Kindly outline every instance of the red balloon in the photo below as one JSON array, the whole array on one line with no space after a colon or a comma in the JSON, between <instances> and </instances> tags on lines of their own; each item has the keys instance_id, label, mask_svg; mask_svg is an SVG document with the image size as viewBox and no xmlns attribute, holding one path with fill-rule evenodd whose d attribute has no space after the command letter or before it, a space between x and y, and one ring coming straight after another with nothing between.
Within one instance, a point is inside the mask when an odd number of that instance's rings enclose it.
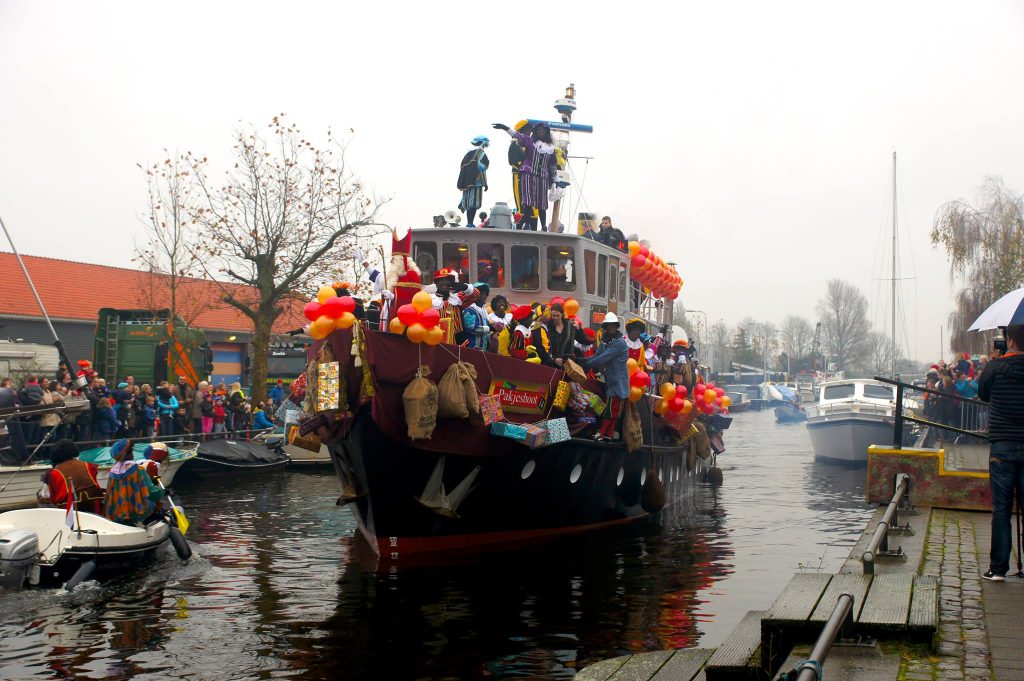
<instances>
[{"instance_id":1,"label":"red balloon","mask_svg":"<svg viewBox=\"0 0 1024 681\"><path fill-rule=\"evenodd\" d=\"M715 403L717 406L721 408L723 404L723 400L721 397L717 397L719 398L716 398Z\"/></svg>"},{"instance_id":2,"label":"red balloon","mask_svg":"<svg viewBox=\"0 0 1024 681\"><path fill-rule=\"evenodd\" d=\"M722 398L725 394L725 390L723 388L717 387L714 390L718 398Z\"/></svg>"},{"instance_id":3,"label":"red balloon","mask_svg":"<svg viewBox=\"0 0 1024 681\"><path fill-rule=\"evenodd\" d=\"M676 394L684 399L687 397L688 391L685 385L676 385Z\"/></svg>"},{"instance_id":4,"label":"red balloon","mask_svg":"<svg viewBox=\"0 0 1024 681\"><path fill-rule=\"evenodd\" d=\"M565 301L565 299L561 297L555 297L551 298L550 305L560 304L564 305Z\"/></svg>"},{"instance_id":5,"label":"red balloon","mask_svg":"<svg viewBox=\"0 0 1024 681\"><path fill-rule=\"evenodd\" d=\"M631 258L631 265L634 271L640 272L646 264L647 258L643 255L639 253Z\"/></svg>"},{"instance_id":6,"label":"red balloon","mask_svg":"<svg viewBox=\"0 0 1024 681\"><path fill-rule=\"evenodd\" d=\"M650 379L649 375L643 371L636 371L630 378L630 385L636 387L644 387L648 386Z\"/></svg>"},{"instance_id":7,"label":"red balloon","mask_svg":"<svg viewBox=\"0 0 1024 681\"><path fill-rule=\"evenodd\" d=\"M420 314L410 303L399 307L397 314L400 321L407 326L409 326L419 321Z\"/></svg>"},{"instance_id":8,"label":"red balloon","mask_svg":"<svg viewBox=\"0 0 1024 681\"><path fill-rule=\"evenodd\" d=\"M428 330L437 326L440 320L440 315L437 309L433 308L429 308L421 313L420 314L419 322Z\"/></svg>"},{"instance_id":9,"label":"red balloon","mask_svg":"<svg viewBox=\"0 0 1024 681\"><path fill-rule=\"evenodd\" d=\"M320 310L321 306L318 301L310 301L304 308L304 316L311 321L315 321L321 314Z\"/></svg>"},{"instance_id":10,"label":"red balloon","mask_svg":"<svg viewBox=\"0 0 1024 681\"><path fill-rule=\"evenodd\" d=\"M685 405L685 400L677 394L670 402L669 400L669 408L672 412L677 413L683 410Z\"/></svg>"},{"instance_id":11,"label":"red balloon","mask_svg":"<svg viewBox=\"0 0 1024 681\"><path fill-rule=\"evenodd\" d=\"M356 307L356 303L354 299L350 296L344 296L339 299L341 303L343 312L347 312L354 313Z\"/></svg>"},{"instance_id":12,"label":"red balloon","mask_svg":"<svg viewBox=\"0 0 1024 681\"><path fill-rule=\"evenodd\" d=\"M697 383L694 387L694 395L699 396L705 392L705 385L701 383Z\"/></svg>"},{"instance_id":13,"label":"red balloon","mask_svg":"<svg viewBox=\"0 0 1024 681\"><path fill-rule=\"evenodd\" d=\"M713 382L708 382L705 386L706 388L711 390L715 390L716 386Z\"/></svg>"},{"instance_id":14,"label":"red balloon","mask_svg":"<svg viewBox=\"0 0 1024 681\"><path fill-rule=\"evenodd\" d=\"M342 300L336 296L331 296L322 305L320 310L321 314L333 319L339 318L345 310L343 308Z\"/></svg>"}]
</instances>

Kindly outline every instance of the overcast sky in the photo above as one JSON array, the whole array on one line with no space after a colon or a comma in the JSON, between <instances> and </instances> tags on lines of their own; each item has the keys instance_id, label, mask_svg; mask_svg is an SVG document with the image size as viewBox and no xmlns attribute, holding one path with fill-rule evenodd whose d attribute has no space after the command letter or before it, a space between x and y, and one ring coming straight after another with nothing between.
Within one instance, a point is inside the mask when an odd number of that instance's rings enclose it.
<instances>
[{"instance_id":1,"label":"overcast sky","mask_svg":"<svg viewBox=\"0 0 1024 681\"><path fill-rule=\"evenodd\" d=\"M686 305L732 326L746 316L778 323L790 312L816 320L815 306L829 277L841 277L858 285L872 303L871 319L887 326L888 237L891 220L891 153L899 154L901 259L903 283L909 355L928 360L939 352L939 331L951 307L947 259L929 245L928 232L937 207L951 199L971 197L986 175L1000 175L1016 192L1024 192L1024 49L1024 4L1016 0L827 3L819 2L724 2L628 3L561 2L542 5L467 3L51 2L0 0L0 212L24 253L129 266L145 190L137 162L159 160L163 147L209 155L214 164L227 162L233 131L242 123L262 124L281 111L309 132L356 130L349 158L365 181L392 199L382 217L389 224L429 226L431 216L458 205L457 167L473 135L491 134L493 171L484 206L510 198L504 139L488 123L554 115L550 105L570 81L578 87L577 121L594 125L594 136L574 136L572 154L592 156L578 208L612 215L624 232L641 232L662 256L679 262Z\"/></svg>"}]
</instances>

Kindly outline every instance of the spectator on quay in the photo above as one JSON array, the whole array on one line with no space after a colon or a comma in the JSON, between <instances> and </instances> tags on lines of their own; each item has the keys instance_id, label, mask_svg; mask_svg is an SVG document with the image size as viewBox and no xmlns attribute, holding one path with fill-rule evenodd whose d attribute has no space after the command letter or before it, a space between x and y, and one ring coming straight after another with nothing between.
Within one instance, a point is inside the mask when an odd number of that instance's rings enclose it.
<instances>
[{"instance_id":1,"label":"spectator on quay","mask_svg":"<svg viewBox=\"0 0 1024 681\"><path fill-rule=\"evenodd\" d=\"M279 404L284 400L285 396L283 381L282 379L278 379L275 385L269 392L269 397L273 400L274 404Z\"/></svg>"},{"instance_id":2,"label":"spectator on quay","mask_svg":"<svg viewBox=\"0 0 1024 681\"><path fill-rule=\"evenodd\" d=\"M1009 565L1011 545L1011 515L1015 493L1019 504L1024 500L1024 352L1024 326L1017 325L1006 328L1007 352L1001 357L991 360L980 378L978 388L980 400L989 403L990 485L992 500L992 539L989 569L982 575L988 581L1004 581Z\"/></svg>"},{"instance_id":3,"label":"spectator on quay","mask_svg":"<svg viewBox=\"0 0 1024 681\"><path fill-rule=\"evenodd\" d=\"M35 375L28 375L22 388L18 393L18 402L20 406L38 406L42 404L45 391ZM30 446L37 444L40 439L40 415L24 416L19 417L25 442Z\"/></svg>"},{"instance_id":4,"label":"spectator on quay","mask_svg":"<svg viewBox=\"0 0 1024 681\"><path fill-rule=\"evenodd\" d=\"M208 391L202 394L201 410L202 414L201 419L201 431L205 436L213 432L214 406L212 394Z\"/></svg>"},{"instance_id":5,"label":"spectator on quay","mask_svg":"<svg viewBox=\"0 0 1024 681\"><path fill-rule=\"evenodd\" d=\"M104 397L99 399L97 404L95 430L94 436L102 440L113 440L121 428L121 425L111 404L110 398Z\"/></svg>"},{"instance_id":6,"label":"spectator on quay","mask_svg":"<svg viewBox=\"0 0 1024 681\"><path fill-rule=\"evenodd\" d=\"M5 439L9 441L11 454L8 460L4 455L5 448L0 448L0 462L19 466L29 455L23 437L20 425L16 419L7 419L7 435ZM13 387L13 380L9 378L3 378L0 382L0 409L10 409L16 407L18 403L17 393Z\"/></svg>"},{"instance_id":7,"label":"spectator on quay","mask_svg":"<svg viewBox=\"0 0 1024 681\"><path fill-rule=\"evenodd\" d=\"M157 414L156 398L152 395L146 395L142 399L137 419L137 425L140 436L147 439L153 437Z\"/></svg>"},{"instance_id":8,"label":"spectator on quay","mask_svg":"<svg viewBox=\"0 0 1024 681\"><path fill-rule=\"evenodd\" d=\"M156 389L156 396L157 412L159 420L159 436L166 436L174 435L174 416L178 409L179 405L177 398L173 394L172 387L163 383Z\"/></svg>"},{"instance_id":9,"label":"spectator on quay","mask_svg":"<svg viewBox=\"0 0 1024 681\"><path fill-rule=\"evenodd\" d=\"M192 404L193 389L189 384L185 376L178 376L177 391L177 395L179 400L179 404L189 412Z\"/></svg>"},{"instance_id":10,"label":"spectator on quay","mask_svg":"<svg viewBox=\"0 0 1024 681\"><path fill-rule=\"evenodd\" d=\"M258 430L274 429L275 427L274 423L267 418L265 411L265 404L261 401L253 413L253 429Z\"/></svg>"},{"instance_id":11,"label":"spectator on quay","mask_svg":"<svg viewBox=\"0 0 1024 681\"><path fill-rule=\"evenodd\" d=\"M209 389L209 383L205 381L200 381L192 395L192 402L188 407L191 424L191 433L198 435L203 433L203 407L205 399Z\"/></svg>"},{"instance_id":12,"label":"spectator on quay","mask_svg":"<svg viewBox=\"0 0 1024 681\"><path fill-rule=\"evenodd\" d=\"M61 425L61 415L54 411L41 416L39 421L40 429L40 441L46 439L49 434ZM63 402L63 397L57 390L58 383L55 380L45 387L42 398L42 404L50 406Z\"/></svg>"},{"instance_id":13,"label":"spectator on quay","mask_svg":"<svg viewBox=\"0 0 1024 681\"><path fill-rule=\"evenodd\" d=\"M129 418L129 414L133 406L133 396L128 386L127 382L121 382L113 392L110 399L118 419L122 425L122 429L121 436L127 435L127 430L131 425Z\"/></svg>"},{"instance_id":14,"label":"spectator on quay","mask_svg":"<svg viewBox=\"0 0 1024 681\"><path fill-rule=\"evenodd\" d=\"M977 385L975 381L957 369L954 373L956 391L959 396L965 398L972 399L977 396Z\"/></svg>"},{"instance_id":15,"label":"spectator on quay","mask_svg":"<svg viewBox=\"0 0 1024 681\"><path fill-rule=\"evenodd\" d=\"M217 396L214 400L212 423L212 432L215 436L219 433L224 433L226 429L227 410L225 408L223 398Z\"/></svg>"},{"instance_id":16,"label":"spectator on quay","mask_svg":"<svg viewBox=\"0 0 1024 681\"><path fill-rule=\"evenodd\" d=\"M174 434L180 435L188 432L189 426L189 418L185 407L179 404L179 407L175 413L174 418Z\"/></svg>"},{"instance_id":17,"label":"spectator on quay","mask_svg":"<svg viewBox=\"0 0 1024 681\"><path fill-rule=\"evenodd\" d=\"M236 382L231 385L229 390L230 422L230 428L234 431L242 431L248 428L248 406L245 394L242 390L240 383Z\"/></svg>"}]
</instances>

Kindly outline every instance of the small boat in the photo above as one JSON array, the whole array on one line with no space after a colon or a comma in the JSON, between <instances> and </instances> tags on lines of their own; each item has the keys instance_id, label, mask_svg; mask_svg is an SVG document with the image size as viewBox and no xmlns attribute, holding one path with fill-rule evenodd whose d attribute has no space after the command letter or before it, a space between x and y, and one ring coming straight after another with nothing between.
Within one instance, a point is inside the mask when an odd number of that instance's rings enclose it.
<instances>
[{"instance_id":1,"label":"small boat","mask_svg":"<svg viewBox=\"0 0 1024 681\"><path fill-rule=\"evenodd\" d=\"M781 423L802 422L807 420L807 414L800 405L794 402L786 402L776 407L774 411L775 415L776 421Z\"/></svg>"},{"instance_id":2,"label":"small boat","mask_svg":"<svg viewBox=\"0 0 1024 681\"><path fill-rule=\"evenodd\" d=\"M281 441L263 440L212 439L199 444L195 461L188 471L192 473L202 473L234 471L266 472L283 469L289 461L289 457L281 450Z\"/></svg>"},{"instance_id":3,"label":"small boat","mask_svg":"<svg viewBox=\"0 0 1024 681\"><path fill-rule=\"evenodd\" d=\"M848 379L828 382L821 384L817 414L806 421L816 458L863 464L867 462L867 449L870 444L892 443L894 425L895 387L872 379Z\"/></svg>"},{"instance_id":4,"label":"small boat","mask_svg":"<svg viewBox=\"0 0 1024 681\"><path fill-rule=\"evenodd\" d=\"M122 571L127 564L148 558L164 543L171 541L179 557L186 561L192 552L178 529L166 515L157 516L141 527L117 523L99 515L83 512L76 512L71 527L66 523L67 512L59 508L37 508L10 511L0 514L0 586L11 588L26 586L64 586L68 591L95 574L101 576L112 571Z\"/></svg>"},{"instance_id":5,"label":"small boat","mask_svg":"<svg viewBox=\"0 0 1024 681\"><path fill-rule=\"evenodd\" d=\"M303 447L288 443L285 435L279 432L268 432L257 436L253 438L264 443L271 449L280 448L288 458L288 466L296 467L332 466L332 461L328 448L321 444L317 452Z\"/></svg>"},{"instance_id":6,"label":"small boat","mask_svg":"<svg viewBox=\"0 0 1024 681\"><path fill-rule=\"evenodd\" d=\"M22 508L29 508L37 505L37 498L36 494L42 485L41 478L51 467L49 463L42 461L25 466L0 466L0 511ZM183 465L197 456L198 442L175 441L167 443L169 455L162 465L161 481L167 486L171 485L177 473ZM99 465L98 481L101 487L105 487L108 473L113 461L109 454L110 447L102 447L83 450L78 457L84 461ZM140 460L144 458L145 449L148 443L142 442L133 446L135 460Z\"/></svg>"}]
</instances>

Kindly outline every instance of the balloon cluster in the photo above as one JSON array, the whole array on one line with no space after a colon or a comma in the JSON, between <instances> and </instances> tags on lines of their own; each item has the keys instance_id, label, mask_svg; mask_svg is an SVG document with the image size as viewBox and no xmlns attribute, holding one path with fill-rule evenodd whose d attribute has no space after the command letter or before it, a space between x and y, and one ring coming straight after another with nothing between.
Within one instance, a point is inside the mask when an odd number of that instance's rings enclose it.
<instances>
[{"instance_id":1,"label":"balloon cluster","mask_svg":"<svg viewBox=\"0 0 1024 681\"><path fill-rule=\"evenodd\" d=\"M440 314L433 306L431 295L423 291L419 291L413 297L411 303L403 305L397 309L397 316L392 319L389 326L391 332L397 334L404 334L411 341L415 343L426 343L432 346L440 344L444 338L444 332L439 325L440 319Z\"/></svg>"},{"instance_id":2,"label":"balloon cluster","mask_svg":"<svg viewBox=\"0 0 1024 681\"><path fill-rule=\"evenodd\" d=\"M650 382L650 378L649 374L641 370L636 360L632 358L627 359L627 367L629 375L630 392L629 399L632 403L639 400L643 397Z\"/></svg>"},{"instance_id":3,"label":"balloon cluster","mask_svg":"<svg viewBox=\"0 0 1024 681\"><path fill-rule=\"evenodd\" d=\"M580 303L575 299L570 297L571 298L564 299L560 297L553 297L550 302L550 306L558 303L562 304L565 316L570 322L579 323L579 319L577 317L580 307Z\"/></svg>"},{"instance_id":4,"label":"balloon cluster","mask_svg":"<svg viewBox=\"0 0 1024 681\"><path fill-rule=\"evenodd\" d=\"M690 400L686 399L688 391L685 385L675 385L669 382L666 382L661 385L661 397L655 405L655 412L660 415L664 415L667 412L689 414L692 410L694 405Z\"/></svg>"},{"instance_id":5,"label":"balloon cluster","mask_svg":"<svg viewBox=\"0 0 1024 681\"><path fill-rule=\"evenodd\" d=\"M669 265L647 247L635 241L631 241L628 245L630 257L630 277L645 287L650 289L657 298L676 299L683 284L682 279L675 268Z\"/></svg>"},{"instance_id":6,"label":"balloon cluster","mask_svg":"<svg viewBox=\"0 0 1024 681\"><path fill-rule=\"evenodd\" d=\"M351 327L357 321L354 313L356 306L355 300L351 296L338 297L333 287L325 286L318 290L317 299L306 304L304 311L304 315L310 322L308 334L313 338L318 340L327 337L334 329L343 329Z\"/></svg>"},{"instance_id":7,"label":"balloon cluster","mask_svg":"<svg viewBox=\"0 0 1024 681\"><path fill-rule=\"evenodd\" d=\"M727 413L728 407L731 406L731 399L725 393L724 389L710 382L706 384L698 383L694 386L694 396L697 407L706 414L710 415L714 413L716 408L724 413Z\"/></svg>"}]
</instances>

